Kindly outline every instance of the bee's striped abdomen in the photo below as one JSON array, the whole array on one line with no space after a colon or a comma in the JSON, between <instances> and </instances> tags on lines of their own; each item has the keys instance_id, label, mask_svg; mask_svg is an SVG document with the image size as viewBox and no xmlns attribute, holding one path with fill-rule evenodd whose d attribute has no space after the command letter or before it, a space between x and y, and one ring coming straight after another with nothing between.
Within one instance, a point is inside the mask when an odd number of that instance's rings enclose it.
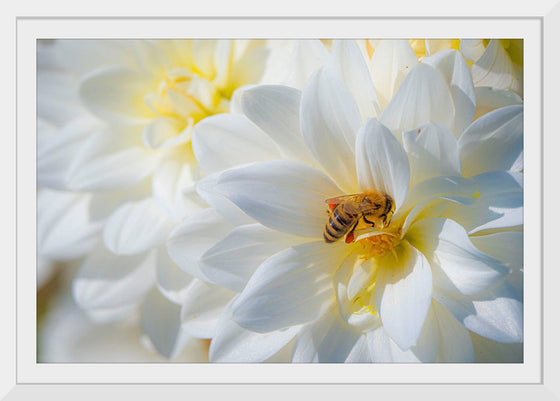
<instances>
[{"instance_id":1,"label":"bee's striped abdomen","mask_svg":"<svg viewBox=\"0 0 560 401\"><path fill-rule=\"evenodd\" d=\"M349 231L355 221L356 216L347 213L343 211L343 208L337 206L333 211L329 217L328 223L326 225L324 231L324 238L325 242L330 243L337 241Z\"/></svg>"}]
</instances>

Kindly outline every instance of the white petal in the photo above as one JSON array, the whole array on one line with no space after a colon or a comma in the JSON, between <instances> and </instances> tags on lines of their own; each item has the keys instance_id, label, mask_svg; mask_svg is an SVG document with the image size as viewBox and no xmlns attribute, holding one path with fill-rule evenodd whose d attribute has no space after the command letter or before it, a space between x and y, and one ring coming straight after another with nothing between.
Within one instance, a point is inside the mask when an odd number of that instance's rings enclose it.
<instances>
[{"instance_id":1,"label":"white petal","mask_svg":"<svg viewBox=\"0 0 560 401\"><path fill-rule=\"evenodd\" d=\"M247 214L265 226L278 230L296 235L320 238L327 220L327 215L324 200L339 195L343 192L326 176L322 172L304 164L282 160L256 163L242 167L228 170L220 175L216 189L233 202Z\"/></svg>"},{"instance_id":2,"label":"white petal","mask_svg":"<svg viewBox=\"0 0 560 401\"><path fill-rule=\"evenodd\" d=\"M410 175L408 158L403 148L387 128L374 119L370 119L360 128L356 142L356 168L358 172L359 185L361 190L376 190L384 192L392 196L395 202L396 210L402 205L407 193Z\"/></svg>"},{"instance_id":3,"label":"white petal","mask_svg":"<svg viewBox=\"0 0 560 401\"><path fill-rule=\"evenodd\" d=\"M392 98L408 73L417 65L418 61L414 52L407 40L381 40L376 46L371 62L371 73L381 108L384 109Z\"/></svg>"},{"instance_id":4,"label":"white petal","mask_svg":"<svg viewBox=\"0 0 560 401\"><path fill-rule=\"evenodd\" d=\"M152 179L152 194L159 207L165 212L169 219L175 221L179 221L186 216L201 210L204 205L202 200L198 199L194 199L186 193L187 188L191 188L194 195L196 196L194 189L197 177L196 164L194 160L186 155L184 149L174 149L167 152L165 157L155 170Z\"/></svg>"},{"instance_id":5,"label":"white petal","mask_svg":"<svg viewBox=\"0 0 560 401\"><path fill-rule=\"evenodd\" d=\"M222 172L217 172L198 181L195 186L196 194L205 202L221 214L229 222L234 225L239 225L255 223L255 221L251 218L218 190L218 182Z\"/></svg>"},{"instance_id":6,"label":"white petal","mask_svg":"<svg viewBox=\"0 0 560 401\"><path fill-rule=\"evenodd\" d=\"M501 232L485 235L474 236L470 237L472 243L482 251L495 258L503 262L505 265L513 270L520 270L523 266L523 231L518 231L516 232Z\"/></svg>"},{"instance_id":7,"label":"white petal","mask_svg":"<svg viewBox=\"0 0 560 401\"><path fill-rule=\"evenodd\" d=\"M130 124L141 123L151 116L151 112L144 102L144 96L149 93L155 91L155 81L150 75L134 70L119 68L110 68L97 71L87 77L81 84L79 90L80 96L87 108L94 114L100 118L116 124Z\"/></svg>"},{"instance_id":8,"label":"white petal","mask_svg":"<svg viewBox=\"0 0 560 401\"><path fill-rule=\"evenodd\" d=\"M449 219L428 218L416 222L406 234L407 240L424 254L434 269L434 273L440 269L444 274L434 276L434 285L452 291L457 291L463 294L472 294L483 291L502 280L509 269L499 261L479 251L471 242L464 228L454 221Z\"/></svg>"},{"instance_id":9,"label":"white petal","mask_svg":"<svg viewBox=\"0 0 560 401\"><path fill-rule=\"evenodd\" d=\"M460 51L463 56L470 61L475 62L482 56L485 50L484 43L482 39L462 39L460 46Z\"/></svg>"},{"instance_id":10,"label":"white petal","mask_svg":"<svg viewBox=\"0 0 560 401\"><path fill-rule=\"evenodd\" d=\"M429 264L425 257L417 250L405 241L396 249L398 260L392 254L386 255L380 263L380 267L376 283L376 301L383 326L394 342L403 350L407 349L415 345L419 336L430 305L432 290L432 276Z\"/></svg>"},{"instance_id":11,"label":"white petal","mask_svg":"<svg viewBox=\"0 0 560 401\"><path fill-rule=\"evenodd\" d=\"M460 162L457 141L449 129L441 125L429 123L415 130L409 131L403 133L403 144L408 156L410 162L411 180L412 184L437 176L460 176Z\"/></svg>"},{"instance_id":12,"label":"white petal","mask_svg":"<svg viewBox=\"0 0 560 401\"><path fill-rule=\"evenodd\" d=\"M523 149L523 108L520 104L501 108L484 115L469 126L459 139L460 154L462 162L463 175L470 176L490 171L509 170L513 167Z\"/></svg>"},{"instance_id":13,"label":"white petal","mask_svg":"<svg viewBox=\"0 0 560 401\"><path fill-rule=\"evenodd\" d=\"M506 344L493 341L471 332L472 344L473 342L476 363L523 363L523 343L518 343Z\"/></svg>"},{"instance_id":14,"label":"white petal","mask_svg":"<svg viewBox=\"0 0 560 401\"><path fill-rule=\"evenodd\" d=\"M182 325L186 333L195 338L211 338L215 335L219 317L226 306L235 294L234 292L220 287L209 284L195 278L186 291L186 295L182 305L181 314Z\"/></svg>"},{"instance_id":15,"label":"white petal","mask_svg":"<svg viewBox=\"0 0 560 401\"><path fill-rule=\"evenodd\" d=\"M478 193L472 204L459 206L452 206L446 211L445 216L457 221L471 234L478 233L487 230L520 227L523 223L523 197L522 174L509 172L497 171L473 177L473 181L478 184Z\"/></svg>"},{"instance_id":16,"label":"white petal","mask_svg":"<svg viewBox=\"0 0 560 401\"><path fill-rule=\"evenodd\" d=\"M433 306L431 306L424 321L422 328L415 345L407 350L402 350L389 336L386 329L379 328L367 334L368 344L370 351L373 362L418 362L431 363L436 362L440 349L440 333L437 320Z\"/></svg>"},{"instance_id":17,"label":"white petal","mask_svg":"<svg viewBox=\"0 0 560 401\"><path fill-rule=\"evenodd\" d=\"M354 40L335 40L330 54L332 54L330 64L342 79L352 94L360 111L363 122L368 118L378 117L380 114L380 108L373 83L370 76L368 65L357 44Z\"/></svg>"},{"instance_id":18,"label":"white petal","mask_svg":"<svg viewBox=\"0 0 560 401\"><path fill-rule=\"evenodd\" d=\"M244 93L247 90L255 87L256 85L252 84L248 84L238 88L234 91L230 100L230 107L229 114L243 114L242 104L241 100Z\"/></svg>"},{"instance_id":19,"label":"white petal","mask_svg":"<svg viewBox=\"0 0 560 401\"><path fill-rule=\"evenodd\" d=\"M147 148L156 150L176 146L187 141L191 136L186 134L191 131L189 130L182 132L184 127L181 120L173 118L159 118L151 121L145 125L142 135L143 143Z\"/></svg>"},{"instance_id":20,"label":"white petal","mask_svg":"<svg viewBox=\"0 0 560 401\"><path fill-rule=\"evenodd\" d=\"M181 269L193 276L204 280L206 278L200 269L199 263L201 256L219 240L224 236L234 227L212 208L208 208L186 219L173 230L170 234L167 243L167 249L170 257Z\"/></svg>"},{"instance_id":21,"label":"white petal","mask_svg":"<svg viewBox=\"0 0 560 401\"><path fill-rule=\"evenodd\" d=\"M468 66L464 59L458 51L454 50L445 50L436 53L432 56L424 58L422 62L432 66L437 69L449 86L454 106L454 122L451 128L454 133L458 137L473 120L476 101L474 87Z\"/></svg>"},{"instance_id":22,"label":"white petal","mask_svg":"<svg viewBox=\"0 0 560 401\"><path fill-rule=\"evenodd\" d=\"M210 346L209 357L210 361L215 362L262 362L274 355L292 340L292 339L300 329L300 325L282 330L273 331L266 333L258 333L244 329L233 320L231 314L231 308L227 307L219 320L215 335Z\"/></svg>"},{"instance_id":23,"label":"white petal","mask_svg":"<svg viewBox=\"0 0 560 401\"><path fill-rule=\"evenodd\" d=\"M182 304L187 294L189 284L193 281L193 277L181 270L170 258L165 247L160 247L157 252L156 271L156 284L161 294L171 301L178 304Z\"/></svg>"},{"instance_id":24,"label":"white petal","mask_svg":"<svg viewBox=\"0 0 560 401\"><path fill-rule=\"evenodd\" d=\"M180 314L180 306L173 303L159 293L158 289L153 289L148 295L141 308L141 324L142 330L149 338L151 343L158 352L165 357L172 359L178 355L182 350L188 338L181 329L179 314Z\"/></svg>"},{"instance_id":25,"label":"white petal","mask_svg":"<svg viewBox=\"0 0 560 401\"><path fill-rule=\"evenodd\" d=\"M419 183L412 187L408 193L404 203L399 214L404 213L416 206L422 208L431 205L430 201L441 199L450 200L462 204L472 203L473 198L477 193L478 187L474 180L458 177L438 176ZM403 228L403 233L407 232Z\"/></svg>"},{"instance_id":26,"label":"white petal","mask_svg":"<svg viewBox=\"0 0 560 401\"><path fill-rule=\"evenodd\" d=\"M483 54L471 68L473 80L475 86L487 86L502 89L511 90L521 95L523 92L523 72L522 67L515 64L504 48L501 40L497 39L492 39Z\"/></svg>"},{"instance_id":27,"label":"white petal","mask_svg":"<svg viewBox=\"0 0 560 401\"><path fill-rule=\"evenodd\" d=\"M243 291L233 304L233 319L247 329L259 332L267 332L312 321L320 317L332 303L335 294L332 284L332 274L340 264L345 255L345 249L343 245L337 244L326 244L321 241L296 246L287 249L269 258L256 270Z\"/></svg>"},{"instance_id":28,"label":"white petal","mask_svg":"<svg viewBox=\"0 0 560 401\"><path fill-rule=\"evenodd\" d=\"M357 180L354 161L354 152L357 134L361 121L361 116L352 95L342 81L332 70L324 68L313 75L304 90L301 100L301 124L302 134L307 146L328 174L347 192L353 193L357 188Z\"/></svg>"},{"instance_id":29,"label":"white petal","mask_svg":"<svg viewBox=\"0 0 560 401\"><path fill-rule=\"evenodd\" d=\"M90 218L94 221L101 221L105 220L117 209L127 202L131 202L140 201L151 196L151 191L150 178L147 178L130 188L112 191L98 191L91 193L91 199L89 209Z\"/></svg>"},{"instance_id":30,"label":"white petal","mask_svg":"<svg viewBox=\"0 0 560 401\"><path fill-rule=\"evenodd\" d=\"M330 363L341 363L346 361L360 337L359 331L354 327L348 324L340 315L335 305L327 312L324 317L316 322L303 327L297 337L294 347L292 362L297 363L307 363L311 362Z\"/></svg>"},{"instance_id":31,"label":"white petal","mask_svg":"<svg viewBox=\"0 0 560 401\"><path fill-rule=\"evenodd\" d=\"M523 101L520 96L513 92L489 87L477 87L475 89L476 101L475 120L493 110L507 106L516 105L521 105Z\"/></svg>"},{"instance_id":32,"label":"white petal","mask_svg":"<svg viewBox=\"0 0 560 401\"><path fill-rule=\"evenodd\" d=\"M439 72L431 66L422 63L418 65L408 74L396 93L381 115L380 121L394 133L399 136L401 132L411 130L429 122L441 124L451 129L454 125L454 111L453 100L448 86Z\"/></svg>"},{"instance_id":33,"label":"white petal","mask_svg":"<svg viewBox=\"0 0 560 401\"><path fill-rule=\"evenodd\" d=\"M153 171L158 161L158 156L144 147L139 136L136 132L113 127L111 131L100 131L92 133L88 139L83 142L73 161L68 173L68 186L75 190L116 190L130 187L139 182Z\"/></svg>"},{"instance_id":34,"label":"white petal","mask_svg":"<svg viewBox=\"0 0 560 401\"><path fill-rule=\"evenodd\" d=\"M271 50L264 47L257 47L245 52L241 58L240 58L233 64L229 83L237 87L248 84L261 82L260 81L266 71L267 64L266 62Z\"/></svg>"},{"instance_id":35,"label":"white petal","mask_svg":"<svg viewBox=\"0 0 560 401\"><path fill-rule=\"evenodd\" d=\"M205 74L209 75L215 73L214 64L215 66L215 56L219 42L218 40L206 40L196 39L198 40L193 40L191 44L192 48L192 62L199 70Z\"/></svg>"},{"instance_id":36,"label":"white petal","mask_svg":"<svg viewBox=\"0 0 560 401\"><path fill-rule=\"evenodd\" d=\"M155 251L133 256L119 256L108 251L102 246L98 246L86 259L73 281L72 293L75 301L83 309L97 309L118 308L136 303L154 286L156 255Z\"/></svg>"},{"instance_id":37,"label":"white petal","mask_svg":"<svg viewBox=\"0 0 560 401\"><path fill-rule=\"evenodd\" d=\"M75 155L88 135L94 129L95 124L90 117L86 116L74 119L60 129L46 126L43 120L38 120L37 129L37 181L39 186L46 186L55 189L66 189L67 171Z\"/></svg>"},{"instance_id":38,"label":"white petal","mask_svg":"<svg viewBox=\"0 0 560 401\"><path fill-rule=\"evenodd\" d=\"M320 68L327 59L329 53L319 40L299 40L295 44L289 69L288 77L286 81L288 85L299 89L303 89L311 75Z\"/></svg>"},{"instance_id":39,"label":"white petal","mask_svg":"<svg viewBox=\"0 0 560 401\"><path fill-rule=\"evenodd\" d=\"M248 120L245 116L228 114L222 114L209 117L203 120L195 126L193 136L193 150L202 172L208 175L229 168L255 161L261 161L281 158L279 153L273 141L256 126Z\"/></svg>"},{"instance_id":40,"label":"white petal","mask_svg":"<svg viewBox=\"0 0 560 401\"><path fill-rule=\"evenodd\" d=\"M203 114L201 107L197 101L195 101L194 97L188 96L176 90L168 89L164 92L167 96L164 100L166 103L162 106L171 110L171 112L179 116L185 120L189 120L194 115L199 115ZM157 112L158 107L163 107L158 104L161 100L154 93L146 96L145 102L149 104L151 109Z\"/></svg>"},{"instance_id":41,"label":"white petal","mask_svg":"<svg viewBox=\"0 0 560 401\"><path fill-rule=\"evenodd\" d=\"M311 162L313 159L306 147L300 133L300 104L301 92L293 88L277 85L261 85L244 91L241 100L243 111L250 120L272 139L283 156L290 159L306 162Z\"/></svg>"},{"instance_id":42,"label":"white petal","mask_svg":"<svg viewBox=\"0 0 560 401\"><path fill-rule=\"evenodd\" d=\"M367 336L363 333L358 339L354 345L347 358L345 361L347 363L369 363L373 362L370 355L369 348L367 340Z\"/></svg>"},{"instance_id":43,"label":"white petal","mask_svg":"<svg viewBox=\"0 0 560 401\"><path fill-rule=\"evenodd\" d=\"M474 362L474 356L473 345L469 333L462 324L458 322L455 318L447 309L437 302L433 302L433 309L436 316L440 334L440 338L438 362L463 363L470 363Z\"/></svg>"},{"instance_id":44,"label":"white petal","mask_svg":"<svg viewBox=\"0 0 560 401\"><path fill-rule=\"evenodd\" d=\"M503 343L517 343L523 341L523 304L518 298L518 294L508 281L504 282L483 294L478 294L474 300L467 297L440 290L434 291L434 298L446 308L469 330L489 339Z\"/></svg>"},{"instance_id":45,"label":"white petal","mask_svg":"<svg viewBox=\"0 0 560 401\"><path fill-rule=\"evenodd\" d=\"M166 216L151 197L142 201L126 203L117 209L110 217L106 223L103 232L103 240L107 248L115 254L127 255L140 253L164 243L169 232L172 228L172 222L168 220Z\"/></svg>"},{"instance_id":46,"label":"white petal","mask_svg":"<svg viewBox=\"0 0 560 401\"><path fill-rule=\"evenodd\" d=\"M401 350L398 345L394 342L383 327L381 327L373 331L367 332L367 341L371 358L374 363L386 363L390 362L401 363L411 363L420 362L416 355L413 352L411 348L405 351Z\"/></svg>"},{"instance_id":47,"label":"white petal","mask_svg":"<svg viewBox=\"0 0 560 401\"><path fill-rule=\"evenodd\" d=\"M89 252L98 240L98 234L103 226L98 222L90 221L88 213L91 199L91 195L78 193L54 191L46 189L41 189L38 194L37 203L37 244L38 254L46 258L54 260L68 260L78 258Z\"/></svg>"},{"instance_id":48,"label":"white petal","mask_svg":"<svg viewBox=\"0 0 560 401\"><path fill-rule=\"evenodd\" d=\"M240 293L256 268L270 256L284 249L302 242L303 238L297 237L267 228L259 224L238 226L201 256L201 269L208 279L212 282Z\"/></svg>"},{"instance_id":49,"label":"white petal","mask_svg":"<svg viewBox=\"0 0 560 401\"><path fill-rule=\"evenodd\" d=\"M37 79L37 114L38 118L46 120L56 125L62 125L81 115L87 114L87 112L82 106L77 94L77 85L75 81L75 77L67 71L60 71L55 68L47 68L39 65L41 62L39 50L38 52Z\"/></svg>"}]
</instances>

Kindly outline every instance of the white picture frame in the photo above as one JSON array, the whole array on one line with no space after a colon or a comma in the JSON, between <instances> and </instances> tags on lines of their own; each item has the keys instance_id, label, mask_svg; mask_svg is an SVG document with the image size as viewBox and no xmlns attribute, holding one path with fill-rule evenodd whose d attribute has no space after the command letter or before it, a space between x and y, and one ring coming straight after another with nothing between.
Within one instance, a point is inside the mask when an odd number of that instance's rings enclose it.
<instances>
[{"instance_id":1,"label":"white picture frame","mask_svg":"<svg viewBox=\"0 0 560 401\"><path fill-rule=\"evenodd\" d=\"M102 1L86 15L75 9L76 17L67 17L69 11L60 9L39 12L33 16L28 12L16 12L9 16L12 36L9 44L16 63L7 72L10 115L13 121L4 170L9 176L9 193L17 195L5 204L7 232L4 238L12 257L6 265L0 285L0 305L5 322L0 341L2 369L0 395L10 399L35 399L46 396L59 399L87 399L135 397L149 399L226 396L249 389L252 397L281 399L291 396L316 397L318 393L338 398L350 396L398 398L424 396L436 399L511 398L560 399L560 384L555 383L555 356L560 355L555 339L559 337L560 329L554 306L560 304L559 293L554 286L560 275L552 260L553 230L558 217L553 198L558 200L558 190L554 190L555 172L553 165L555 145L559 145L552 121L555 111L554 90L560 87L554 66L559 59L554 40L560 36L560 5L555 3L493 6L480 2L466 6L462 11L448 11L435 2L419 10L418 2L406 1L366 11L352 4L342 11L316 7L306 17L296 16L287 8L265 17L255 14L255 9L221 15L215 5L206 4L189 16L158 15L151 10L125 17L103 16L110 12L110 1ZM235 37L315 38L400 37L413 38L422 37L521 37L525 38L525 167L525 265L533 264L535 269L525 279L525 358L523 364L501 365L370 365L310 365L110 364L38 364L35 360L35 242L35 141L35 82L36 66L30 46L38 38L106 38Z\"/></svg>"}]
</instances>

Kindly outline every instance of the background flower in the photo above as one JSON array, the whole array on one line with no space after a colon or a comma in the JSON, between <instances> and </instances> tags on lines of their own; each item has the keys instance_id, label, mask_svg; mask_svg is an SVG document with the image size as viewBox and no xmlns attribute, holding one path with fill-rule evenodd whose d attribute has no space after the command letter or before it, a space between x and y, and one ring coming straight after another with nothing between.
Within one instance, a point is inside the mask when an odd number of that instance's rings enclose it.
<instances>
[{"instance_id":1,"label":"background flower","mask_svg":"<svg viewBox=\"0 0 560 401\"><path fill-rule=\"evenodd\" d=\"M174 223L204 207L205 203L195 194L193 185L198 177L198 167L191 148L192 128L204 117L229 110L233 94L238 87L272 77L285 52L283 42L211 40L59 40L39 42L38 53L38 246L41 261L63 261L86 257L73 282L73 299L92 319L100 323L124 319L140 310L140 324L159 353L171 358L181 351L184 334L178 322L179 303L192 278L177 268L169 258L163 245Z\"/></svg>"}]
</instances>

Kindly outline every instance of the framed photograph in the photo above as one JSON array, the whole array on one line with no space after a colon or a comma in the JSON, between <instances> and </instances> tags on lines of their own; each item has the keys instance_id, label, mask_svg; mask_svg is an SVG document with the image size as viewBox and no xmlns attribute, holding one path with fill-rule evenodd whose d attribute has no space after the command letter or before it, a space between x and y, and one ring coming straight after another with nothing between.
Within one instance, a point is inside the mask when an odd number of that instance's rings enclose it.
<instances>
[{"instance_id":1,"label":"framed photograph","mask_svg":"<svg viewBox=\"0 0 560 401\"><path fill-rule=\"evenodd\" d=\"M554 271L545 263L546 223L544 189L550 175L545 156L555 148L550 134L555 80L550 66L556 57L552 42L560 12L557 6L507 15L400 15L392 9L381 15L273 16L98 17L14 16L16 62L15 115L15 268L7 274L4 307L16 330L5 338L7 362L5 393L17 400L45 394L70 399L90 387L92 396L131 395L148 398L215 394L220 397L240 388L281 397L320 390L343 396L347 392L404 397L426 391L437 398L489 396L559 398L554 376Z\"/></svg>"}]
</instances>

